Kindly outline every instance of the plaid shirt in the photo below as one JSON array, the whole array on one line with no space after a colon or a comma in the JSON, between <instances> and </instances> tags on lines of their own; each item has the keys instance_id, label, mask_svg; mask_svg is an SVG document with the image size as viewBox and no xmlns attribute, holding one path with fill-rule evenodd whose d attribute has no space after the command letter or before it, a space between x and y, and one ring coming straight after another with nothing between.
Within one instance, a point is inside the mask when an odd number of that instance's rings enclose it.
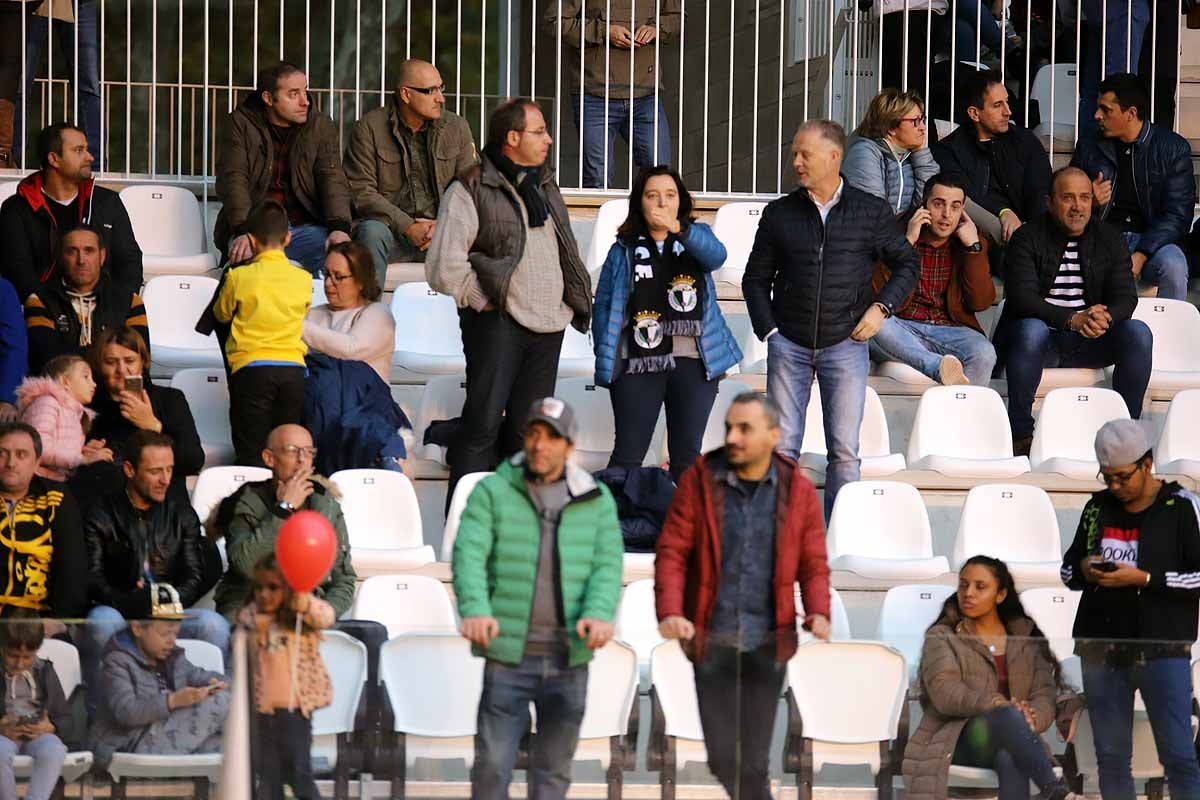
<instances>
[{"instance_id":1,"label":"plaid shirt","mask_svg":"<svg viewBox=\"0 0 1200 800\"><path fill-rule=\"evenodd\" d=\"M284 129L269 123L267 124L272 133L273 157L271 179L266 192L266 198L280 203L287 211L290 223L293 227L312 222L305 210L296 200L289 183L290 169L290 150L299 127L293 125Z\"/></svg>"},{"instance_id":2,"label":"plaid shirt","mask_svg":"<svg viewBox=\"0 0 1200 800\"><path fill-rule=\"evenodd\" d=\"M920 259L920 272L917 285L909 301L896 314L903 319L937 325L952 325L956 324L950 317L946 308L946 296L951 274L951 255L948 241L939 247L929 244L922 238L916 243L915 248Z\"/></svg>"}]
</instances>

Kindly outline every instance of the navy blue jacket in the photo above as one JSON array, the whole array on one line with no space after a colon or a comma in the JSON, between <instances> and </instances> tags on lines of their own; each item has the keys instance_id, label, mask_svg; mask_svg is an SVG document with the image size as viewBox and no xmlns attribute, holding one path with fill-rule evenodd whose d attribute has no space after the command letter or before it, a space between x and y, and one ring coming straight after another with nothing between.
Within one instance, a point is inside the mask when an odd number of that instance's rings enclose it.
<instances>
[{"instance_id":1,"label":"navy blue jacket","mask_svg":"<svg viewBox=\"0 0 1200 800\"><path fill-rule=\"evenodd\" d=\"M0 402L15 403L14 391L26 376L28 361L28 341L23 308L13 284L6 279L0 278Z\"/></svg>"},{"instance_id":2,"label":"navy blue jacket","mask_svg":"<svg viewBox=\"0 0 1200 800\"><path fill-rule=\"evenodd\" d=\"M1187 140L1170 130L1159 127L1147 121L1135 142L1133 170L1138 207L1147 224L1136 249L1150 257L1162 247L1171 244L1182 245L1191 227L1196 197L1190 146ZM1099 209L1099 219L1106 219L1112 208L1117 194L1118 159L1116 144L1110 138L1090 137L1078 141L1071 164L1082 169L1094 180L1100 172L1114 181L1111 201Z\"/></svg>"},{"instance_id":3,"label":"navy blue jacket","mask_svg":"<svg viewBox=\"0 0 1200 800\"><path fill-rule=\"evenodd\" d=\"M592 329L596 361L595 384L609 387L619 375L621 341L628 317L628 306L632 280L631 260L633 245L619 240L612 245L601 271L593 306ZM718 378L741 360L742 354L718 307L714 282L711 273L719 269L726 259L726 249L705 223L694 222L685 228L678 239L706 273L702 323L703 332L699 339L699 350L708 380Z\"/></svg>"},{"instance_id":4,"label":"navy blue jacket","mask_svg":"<svg viewBox=\"0 0 1200 800\"><path fill-rule=\"evenodd\" d=\"M314 467L319 474L328 475L343 469L379 467L381 455L403 459L407 451L399 429L411 429L411 423L393 400L389 388L366 362L332 358L323 354L310 352L306 359L308 374L305 388L304 425L312 434L318 454Z\"/></svg>"}]
</instances>

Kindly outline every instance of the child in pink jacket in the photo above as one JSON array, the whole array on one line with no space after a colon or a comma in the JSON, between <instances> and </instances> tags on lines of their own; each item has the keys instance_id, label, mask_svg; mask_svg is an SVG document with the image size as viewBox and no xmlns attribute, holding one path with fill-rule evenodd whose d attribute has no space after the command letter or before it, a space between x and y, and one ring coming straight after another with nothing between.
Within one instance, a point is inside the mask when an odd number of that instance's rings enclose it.
<instances>
[{"instance_id":1,"label":"child in pink jacket","mask_svg":"<svg viewBox=\"0 0 1200 800\"><path fill-rule=\"evenodd\" d=\"M37 429L42 439L42 453L36 474L50 480L65 481L79 465L112 460L114 456L103 440L84 441L95 412L85 407L93 398L96 387L89 364L81 356L70 354L56 357L47 362L42 377L29 377L15 390L20 419Z\"/></svg>"}]
</instances>

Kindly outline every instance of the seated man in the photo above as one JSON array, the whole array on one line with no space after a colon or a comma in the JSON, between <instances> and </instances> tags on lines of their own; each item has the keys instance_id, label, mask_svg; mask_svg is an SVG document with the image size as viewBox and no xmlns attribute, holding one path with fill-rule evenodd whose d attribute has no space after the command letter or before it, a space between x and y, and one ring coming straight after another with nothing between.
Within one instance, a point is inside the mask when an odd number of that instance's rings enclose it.
<instances>
[{"instance_id":1,"label":"seated man","mask_svg":"<svg viewBox=\"0 0 1200 800\"><path fill-rule=\"evenodd\" d=\"M943 385L964 384L987 386L997 357L975 314L992 306L996 293L990 274L986 247L964 207L966 197L962 180L939 172L926 183L923 204L912 216L905 234L920 256L920 271L916 288L903 305L884 320L878 332L870 341L871 352L877 359L899 361L913 367L929 378ZM877 262L872 288L878 293L886 283L891 271Z\"/></svg>"},{"instance_id":2,"label":"seated man","mask_svg":"<svg viewBox=\"0 0 1200 800\"><path fill-rule=\"evenodd\" d=\"M1038 138L1031 131L1012 122L1008 92L999 71L972 71L963 83L963 99L969 124L962 124L953 133L931 146L933 154L943 173L962 175L967 196L965 211L994 248L1006 244L1021 225L1045 213L1051 174L1050 161Z\"/></svg>"},{"instance_id":3,"label":"seated man","mask_svg":"<svg viewBox=\"0 0 1200 800\"><path fill-rule=\"evenodd\" d=\"M284 522L297 510L312 510L325 516L333 526L339 544L337 557L326 581L313 592L331 605L339 618L348 611L354 599L356 574L351 562L348 534L336 492L327 479L314 474L313 465L315 450L310 433L300 425L286 424L272 430L262 455L264 463L272 472L272 477L263 481L247 483L223 501L216 515L215 527L225 532L228 568L216 590L215 601L217 610L232 622L245 603L253 582L255 566L267 555L274 552L275 540Z\"/></svg>"},{"instance_id":4,"label":"seated man","mask_svg":"<svg viewBox=\"0 0 1200 800\"><path fill-rule=\"evenodd\" d=\"M189 503L169 493L174 467L173 441L167 435L139 429L125 444L124 485L111 491L89 509L83 526L90 564L89 599L96 606L88 613L87 636L82 648L86 666L97 667L107 641L145 606L151 583L174 585L188 614L181 624L181 637L208 641L226 651L229 641L229 625L221 615L210 609L191 609L217 578L206 575L200 521Z\"/></svg>"},{"instance_id":5,"label":"seated man","mask_svg":"<svg viewBox=\"0 0 1200 800\"><path fill-rule=\"evenodd\" d=\"M1150 98L1140 79L1129 73L1110 75L1102 82L1095 117L1100 134L1079 139L1071 164L1085 171L1092 180L1095 202L1100 206L1099 217L1123 233L1130 254L1133 277L1146 286L1157 286L1158 298L1187 300L1188 264L1183 248L1191 225L1196 196L1190 144L1181 135L1145 120Z\"/></svg>"},{"instance_id":6,"label":"seated man","mask_svg":"<svg viewBox=\"0 0 1200 800\"><path fill-rule=\"evenodd\" d=\"M244 226L252 208L264 200L273 199L286 208L292 232L286 255L316 276L321 273L327 248L339 242L348 241L351 224L350 195L342 165L338 131L328 116L312 109L305 72L290 63L280 62L259 72L257 92L247 97L229 117L220 135L217 153L216 194L223 204L214 230L214 241L229 264L237 265L252 257L251 244Z\"/></svg>"},{"instance_id":7,"label":"seated man","mask_svg":"<svg viewBox=\"0 0 1200 800\"><path fill-rule=\"evenodd\" d=\"M379 286L384 288L388 261L423 262L434 232L441 195L457 175L477 162L476 150L469 125L463 118L445 109L444 82L436 66L413 58L401 64L392 102L366 113L356 124L346 151L345 169L356 213L362 218L353 235L373 253Z\"/></svg>"},{"instance_id":8,"label":"seated man","mask_svg":"<svg viewBox=\"0 0 1200 800\"><path fill-rule=\"evenodd\" d=\"M104 268L107 248L103 233L93 226L81 223L66 230L58 247L62 269L61 275L44 284L26 298L24 307L27 330L30 374L39 374L50 358L67 353L83 355L104 331L130 326L149 342L148 320L143 302L137 292L117 284Z\"/></svg>"},{"instance_id":9,"label":"seated man","mask_svg":"<svg viewBox=\"0 0 1200 800\"><path fill-rule=\"evenodd\" d=\"M1006 364L1010 421L1016 455L1028 455L1035 426L1031 409L1044 367L1100 368L1115 364L1112 387L1123 397L1133 418L1139 418L1152 367L1152 333L1142 321L1130 319L1137 300L1128 254L1117 231L1092 218L1092 184L1087 175L1077 167L1066 167L1054 173L1049 214L1024 226L1014 235L1006 259L1006 303L996 337L1000 360Z\"/></svg>"},{"instance_id":10,"label":"seated man","mask_svg":"<svg viewBox=\"0 0 1200 800\"><path fill-rule=\"evenodd\" d=\"M128 214L117 193L96 185L91 172L92 159L84 132L75 126L60 122L44 128L37 138L41 169L22 180L16 193L0 206L0 238L5 248L0 274L12 282L22 300L37 290L40 284L55 281L62 265L56 260L58 242L62 232L85 222L103 231L109 245L105 252L107 270L114 284L130 292L137 292L142 284L142 253L135 239Z\"/></svg>"},{"instance_id":11,"label":"seated man","mask_svg":"<svg viewBox=\"0 0 1200 800\"><path fill-rule=\"evenodd\" d=\"M46 617L77 618L84 614L87 600L87 556L78 508L63 486L34 475L43 448L37 430L22 422L0 423L0 500L0 530L5 531L0 543L0 617L11 608L31 609Z\"/></svg>"}]
</instances>

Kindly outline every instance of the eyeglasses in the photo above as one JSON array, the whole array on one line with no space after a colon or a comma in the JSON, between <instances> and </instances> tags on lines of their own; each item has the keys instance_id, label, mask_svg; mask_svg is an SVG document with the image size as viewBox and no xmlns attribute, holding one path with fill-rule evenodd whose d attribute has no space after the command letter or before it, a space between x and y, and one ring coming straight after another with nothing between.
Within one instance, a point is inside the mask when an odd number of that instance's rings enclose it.
<instances>
[{"instance_id":1,"label":"eyeglasses","mask_svg":"<svg viewBox=\"0 0 1200 800\"><path fill-rule=\"evenodd\" d=\"M1136 466L1128 471L1108 474L1102 470L1097 473L1097 478L1107 486L1116 485L1122 485L1128 483L1140 470L1141 466Z\"/></svg>"},{"instance_id":2,"label":"eyeglasses","mask_svg":"<svg viewBox=\"0 0 1200 800\"><path fill-rule=\"evenodd\" d=\"M426 95L432 95L438 93L444 93L445 89L445 84L435 85L437 86L425 87L406 86L403 88Z\"/></svg>"},{"instance_id":3,"label":"eyeglasses","mask_svg":"<svg viewBox=\"0 0 1200 800\"><path fill-rule=\"evenodd\" d=\"M537 137L544 137L548 135L548 131L546 127L542 127L534 130L521 130L516 132L523 134L526 134Z\"/></svg>"},{"instance_id":4,"label":"eyeglasses","mask_svg":"<svg viewBox=\"0 0 1200 800\"><path fill-rule=\"evenodd\" d=\"M328 280L332 280L335 284L339 284L346 280L353 278L353 274L337 275L331 272L325 272L324 278Z\"/></svg>"},{"instance_id":5,"label":"eyeglasses","mask_svg":"<svg viewBox=\"0 0 1200 800\"><path fill-rule=\"evenodd\" d=\"M926 124L926 116L922 115L921 116L905 117L900 118L899 122L908 122L914 125L914 127L922 126Z\"/></svg>"},{"instance_id":6,"label":"eyeglasses","mask_svg":"<svg viewBox=\"0 0 1200 800\"><path fill-rule=\"evenodd\" d=\"M305 447L301 447L294 445L284 445L277 450L285 456L293 457L301 454L313 459L317 456L318 448L311 446Z\"/></svg>"}]
</instances>

